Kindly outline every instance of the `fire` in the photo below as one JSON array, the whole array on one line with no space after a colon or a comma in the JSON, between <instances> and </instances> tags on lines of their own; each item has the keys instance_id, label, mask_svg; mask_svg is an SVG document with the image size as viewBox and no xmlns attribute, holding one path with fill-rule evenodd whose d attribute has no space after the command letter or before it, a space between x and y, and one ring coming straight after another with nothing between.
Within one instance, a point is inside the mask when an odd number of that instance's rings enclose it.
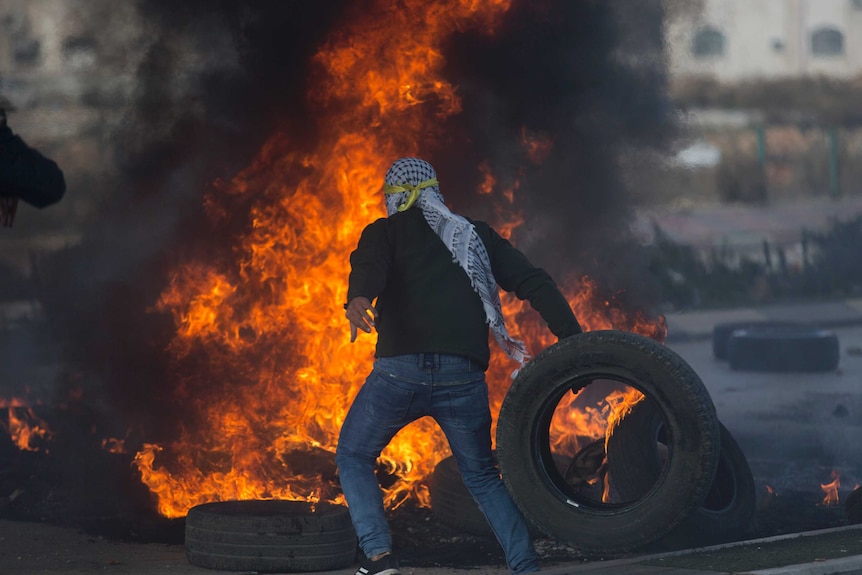
<instances>
[{"instance_id":1,"label":"fire","mask_svg":"<svg viewBox=\"0 0 862 575\"><path fill-rule=\"evenodd\" d=\"M493 174L488 162L482 162L478 167L484 178L477 191L480 195L490 195L493 191L497 183L497 179Z\"/></svg>"},{"instance_id":2,"label":"fire","mask_svg":"<svg viewBox=\"0 0 862 575\"><path fill-rule=\"evenodd\" d=\"M125 445L124 444L124 440L116 438L104 438L101 443L102 449L110 453L117 454L122 454L126 453Z\"/></svg>"},{"instance_id":3,"label":"fire","mask_svg":"<svg viewBox=\"0 0 862 575\"><path fill-rule=\"evenodd\" d=\"M553 147L553 141L549 138L545 136L540 136L528 134L525 126L522 130L522 143L526 148L528 157L534 164L541 164L549 154Z\"/></svg>"},{"instance_id":4,"label":"fire","mask_svg":"<svg viewBox=\"0 0 862 575\"><path fill-rule=\"evenodd\" d=\"M840 486L840 473L836 470L832 470L830 474L832 481L821 485L821 489L825 492L825 496L821 502L821 505L827 506L839 504L839 498L838 489Z\"/></svg>"},{"instance_id":5,"label":"fire","mask_svg":"<svg viewBox=\"0 0 862 575\"><path fill-rule=\"evenodd\" d=\"M43 441L51 438L51 432L47 423L36 415L35 410L24 400L16 397L9 400L0 399L0 409L7 409L7 423L0 422L0 426L4 428L18 449L24 451L39 451L39 447L35 444L37 439Z\"/></svg>"},{"instance_id":6,"label":"fire","mask_svg":"<svg viewBox=\"0 0 862 575\"><path fill-rule=\"evenodd\" d=\"M176 269L153 311L171 313L178 328L168 348L177 369L177 398L193 407L196 414L171 443L144 445L134 458L143 481L155 497L159 514L181 517L194 505L216 500L270 498L342 502L332 460L341 424L373 361L374 337L363 334L351 345L342 306L346 298L347 261L363 227L385 213L380 189L383 172L396 157L420 153L422 136L439 134L440 120L461 111L457 90L442 77L441 44L452 31L474 25L490 35L509 6L509 0L406 0L395 7L381 0L373 20L358 18L328 39L313 58L324 74L308 97L325 111L315 149L300 150L287 134L275 133L250 165L228 182L217 182L204 200L207 211L216 222L230 214L232 197L253 196L248 230L225 261L187 263ZM381 456L379 475L386 474L385 503L392 509L411 498L427 506L427 490L421 481L449 451L444 437L432 420L420 420L398 434ZM664 323L626 315L613 301L600 301L589 278L561 278L568 282L563 289L585 329L625 329L663 338ZM503 302L515 335L539 351L555 339L523 302L508 296ZM488 377L493 412L498 411L515 366L496 350ZM499 213L506 235L523 220L511 206L517 185L501 191L507 205ZM539 158L551 143L525 134L525 158ZM196 378L207 378L207 397L193 396L185 384ZM486 193L497 184L489 169L485 179Z\"/></svg>"},{"instance_id":7,"label":"fire","mask_svg":"<svg viewBox=\"0 0 862 575\"><path fill-rule=\"evenodd\" d=\"M587 389L586 387L576 394L570 394L563 398L555 412L550 425L550 443L553 452L568 455L573 455L590 443L600 438L607 441L619 421L624 418L634 405L645 397L642 393L633 388L612 391L599 401L592 405L578 405L578 401Z\"/></svg>"}]
</instances>

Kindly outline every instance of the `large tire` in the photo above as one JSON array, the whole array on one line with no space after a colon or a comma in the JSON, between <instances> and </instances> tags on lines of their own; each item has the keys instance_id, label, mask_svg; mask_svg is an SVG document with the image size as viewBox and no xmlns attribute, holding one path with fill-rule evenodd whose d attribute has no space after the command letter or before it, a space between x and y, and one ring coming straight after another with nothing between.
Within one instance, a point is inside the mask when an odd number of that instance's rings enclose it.
<instances>
[{"instance_id":1,"label":"large tire","mask_svg":"<svg viewBox=\"0 0 862 575\"><path fill-rule=\"evenodd\" d=\"M833 332L810 327L801 327L793 328L784 327L780 328L754 328L737 330L733 332L728 343L728 361L731 369L743 371L794 372L823 372L836 370L839 362L840 354L838 338Z\"/></svg>"},{"instance_id":2,"label":"large tire","mask_svg":"<svg viewBox=\"0 0 862 575\"><path fill-rule=\"evenodd\" d=\"M504 399L499 416L497 432L497 453L503 477L513 497L526 516L545 532L592 554L609 555L627 552L657 540L682 521L702 503L714 476L719 456L719 429L714 406L704 385L692 368L673 351L647 337L620 331L595 331L567 338L543 351L521 371ZM562 397L572 391L578 391L595 380L612 380L638 389L657 406L667 424L670 455L659 480L647 493L635 501L607 504L586 499L567 484L554 465L549 442L549 426L555 410Z\"/></svg>"},{"instance_id":3,"label":"large tire","mask_svg":"<svg viewBox=\"0 0 862 575\"><path fill-rule=\"evenodd\" d=\"M733 332L742 329L759 329L763 328L772 329L780 329L787 328L794 329L806 326L799 323L783 321L753 320L747 321L727 322L714 325L712 336L712 347L714 358L721 360L727 360L727 355L728 343Z\"/></svg>"},{"instance_id":4,"label":"large tire","mask_svg":"<svg viewBox=\"0 0 862 575\"><path fill-rule=\"evenodd\" d=\"M253 571L263 573L325 571L343 568L355 560L357 549L355 533L346 507L322 503L312 504L300 501L251 500L216 502L199 505L190 509L186 518L185 531L185 548L189 563L205 568L234 571Z\"/></svg>"},{"instance_id":5,"label":"large tire","mask_svg":"<svg viewBox=\"0 0 862 575\"><path fill-rule=\"evenodd\" d=\"M694 510L689 517L656 543L657 549L670 550L712 545L742 539L750 535L756 508L756 491L753 475L743 452L729 431L719 422L721 447L718 465L713 482L702 506ZM608 441L608 458L612 482L620 493L627 497L635 497L647 491L658 479L662 464L660 451L662 434L660 418L648 402L639 402L622 421Z\"/></svg>"}]
</instances>

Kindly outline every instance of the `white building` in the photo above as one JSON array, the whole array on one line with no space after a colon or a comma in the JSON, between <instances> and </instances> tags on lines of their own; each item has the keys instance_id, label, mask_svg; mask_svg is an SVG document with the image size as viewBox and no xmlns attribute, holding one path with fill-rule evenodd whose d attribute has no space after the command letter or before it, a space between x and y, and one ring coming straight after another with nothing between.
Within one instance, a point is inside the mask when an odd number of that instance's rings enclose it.
<instances>
[{"instance_id":1,"label":"white building","mask_svg":"<svg viewBox=\"0 0 862 575\"><path fill-rule=\"evenodd\" d=\"M862 76L862 0L702 0L703 9L682 11L669 21L666 31L670 74L677 79L708 76L723 82L732 82L757 78L783 78L821 76L848 78Z\"/></svg>"}]
</instances>

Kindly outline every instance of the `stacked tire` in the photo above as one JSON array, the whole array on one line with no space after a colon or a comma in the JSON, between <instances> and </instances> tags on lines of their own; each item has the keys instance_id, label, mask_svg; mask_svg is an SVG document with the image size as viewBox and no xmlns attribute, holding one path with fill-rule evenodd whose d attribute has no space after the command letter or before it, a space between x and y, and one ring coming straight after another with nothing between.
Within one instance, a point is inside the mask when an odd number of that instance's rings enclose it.
<instances>
[{"instance_id":1,"label":"stacked tire","mask_svg":"<svg viewBox=\"0 0 862 575\"><path fill-rule=\"evenodd\" d=\"M833 371L837 369L840 357L839 342L834 332L806 324L786 322L753 321L717 324L713 330L713 354L717 359L727 360L731 369L742 371L769 372L800 372L805 373Z\"/></svg>"}]
</instances>

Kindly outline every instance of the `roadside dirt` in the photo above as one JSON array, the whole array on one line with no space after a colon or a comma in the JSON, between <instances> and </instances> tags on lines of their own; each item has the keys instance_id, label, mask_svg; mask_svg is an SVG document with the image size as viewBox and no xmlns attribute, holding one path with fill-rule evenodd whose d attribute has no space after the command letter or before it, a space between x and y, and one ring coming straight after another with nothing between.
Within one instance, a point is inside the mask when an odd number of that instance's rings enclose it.
<instances>
[{"instance_id":1,"label":"roadside dirt","mask_svg":"<svg viewBox=\"0 0 862 575\"><path fill-rule=\"evenodd\" d=\"M705 552L659 558L642 562L647 565L688 569L725 571L735 573L743 573L756 570L845 558L862 554L862 525L857 528L815 535L798 536L779 540L731 547Z\"/></svg>"}]
</instances>

